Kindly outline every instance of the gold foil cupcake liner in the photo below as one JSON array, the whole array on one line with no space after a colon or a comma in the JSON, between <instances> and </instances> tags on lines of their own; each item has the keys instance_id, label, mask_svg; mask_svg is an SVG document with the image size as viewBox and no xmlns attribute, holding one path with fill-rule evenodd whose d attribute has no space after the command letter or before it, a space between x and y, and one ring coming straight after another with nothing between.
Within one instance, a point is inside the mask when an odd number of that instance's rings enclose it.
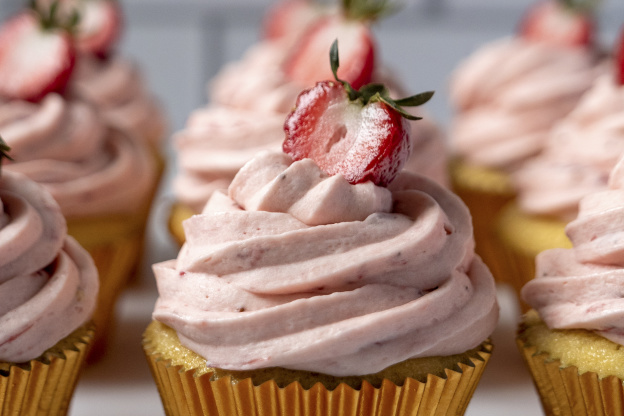
<instances>
[{"instance_id":1,"label":"gold foil cupcake liner","mask_svg":"<svg viewBox=\"0 0 624 416\"><path fill-rule=\"evenodd\" d=\"M100 284L97 305L93 318L97 331L88 361L94 361L105 352L107 343L114 326L114 316L116 301L132 275L136 272L143 248L145 220L142 216L121 216L80 220L68 220L68 233L74 237L91 255L98 271Z\"/></svg>"},{"instance_id":2,"label":"gold foil cupcake liner","mask_svg":"<svg viewBox=\"0 0 624 416\"><path fill-rule=\"evenodd\" d=\"M460 197L470 210L473 222L476 253L480 256L489 268L497 282L507 282L507 263L500 258L500 242L497 237L494 228L494 220L505 205L515 198L515 193L508 175L501 172L486 168L472 166L456 160L451 163L450 173L453 191Z\"/></svg>"},{"instance_id":3,"label":"gold foil cupcake liner","mask_svg":"<svg viewBox=\"0 0 624 416\"><path fill-rule=\"evenodd\" d=\"M563 367L560 361L552 359L548 353L538 351L537 347L528 345L523 339L517 338L517 344L530 371L546 415L571 416L609 416L624 415L624 380L614 376L601 378L594 372L586 372L580 375L576 366Z\"/></svg>"},{"instance_id":4,"label":"gold foil cupcake liner","mask_svg":"<svg viewBox=\"0 0 624 416\"><path fill-rule=\"evenodd\" d=\"M565 233L565 227L567 223L555 219L533 216L522 213L517 205L513 202L504 207L497 221L496 228L501 247L500 254L507 266L508 282L519 295L522 288L527 282L535 277L535 258L542 251L554 248L571 248L572 245ZM521 308L524 313L528 310L528 306L521 301Z\"/></svg>"},{"instance_id":5,"label":"gold foil cupcake liner","mask_svg":"<svg viewBox=\"0 0 624 416\"><path fill-rule=\"evenodd\" d=\"M0 363L0 416L59 416L66 415L78 378L81 369L86 357L94 332L92 325L87 325L78 329L64 340L38 358L25 363Z\"/></svg>"},{"instance_id":6,"label":"gold foil cupcake liner","mask_svg":"<svg viewBox=\"0 0 624 416\"><path fill-rule=\"evenodd\" d=\"M378 388L365 381L358 390L343 383L334 389L328 389L320 382L306 390L298 381L281 388L273 379L255 386L250 378L233 382L229 376L213 380L211 372L198 375L194 369L187 370L181 365L174 365L151 347L149 342L144 339L144 350L167 415L220 415L237 416L260 415L319 416L397 416L438 415L463 415L491 355L492 346L488 341L484 342L482 350L478 352L478 358L470 358L470 364L458 363L454 369L445 369L445 378L429 374L424 383L408 377L401 386L385 378Z\"/></svg>"},{"instance_id":7,"label":"gold foil cupcake liner","mask_svg":"<svg viewBox=\"0 0 624 416\"><path fill-rule=\"evenodd\" d=\"M168 222L168 226L170 233L174 239L180 246L184 244L185 240L185 235L184 230L182 225L183 221L187 219L196 214L192 209L180 203L174 203L171 208L170 214Z\"/></svg>"}]
</instances>

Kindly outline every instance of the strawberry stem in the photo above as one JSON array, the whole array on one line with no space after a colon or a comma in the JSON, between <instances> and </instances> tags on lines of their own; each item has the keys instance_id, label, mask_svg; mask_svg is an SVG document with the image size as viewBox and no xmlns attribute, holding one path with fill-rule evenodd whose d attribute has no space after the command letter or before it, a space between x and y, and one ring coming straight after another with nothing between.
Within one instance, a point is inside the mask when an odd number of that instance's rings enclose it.
<instances>
[{"instance_id":1,"label":"strawberry stem","mask_svg":"<svg viewBox=\"0 0 624 416\"><path fill-rule=\"evenodd\" d=\"M390 4L390 0L342 0L342 9L345 16L350 19L364 21L374 21L384 16L395 12L397 8L396 6Z\"/></svg>"},{"instance_id":2,"label":"strawberry stem","mask_svg":"<svg viewBox=\"0 0 624 416\"><path fill-rule=\"evenodd\" d=\"M348 95L350 101L359 101L364 105L375 102L382 102L390 106L405 118L411 120L419 120L423 118L412 115L406 111L401 107L413 107L422 105L429 101L435 93L432 90L397 100L390 98L388 89L383 84L375 83L371 83L363 86L358 90L354 89L349 82L339 79L337 73L339 66L338 39L332 43L330 50L330 64L335 80L343 85Z\"/></svg>"},{"instance_id":3,"label":"strawberry stem","mask_svg":"<svg viewBox=\"0 0 624 416\"><path fill-rule=\"evenodd\" d=\"M41 2L37 0L30 0L29 7L36 15L43 30L46 31L60 28L72 33L74 32L80 20L80 16L78 10L73 7L68 16L63 16L59 11L61 7L60 0L54 0L49 5L41 4Z\"/></svg>"},{"instance_id":4,"label":"strawberry stem","mask_svg":"<svg viewBox=\"0 0 624 416\"><path fill-rule=\"evenodd\" d=\"M9 156L8 152L11 149L6 143L0 135L0 174L1 172L2 162L3 158L5 158L11 161L14 160Z\"/></svg>"},{"instance_id":5,"label":"strawberry stem","mask_svg":"<svg viewBox=\"0 0 624 416\"><path fill-rule=\"evenodd\" d=\"M584 14L590 13L597 9L601 2L601 0L559 0L561 4L570 9L576 12Z\"/></svg>"}]
</instances>

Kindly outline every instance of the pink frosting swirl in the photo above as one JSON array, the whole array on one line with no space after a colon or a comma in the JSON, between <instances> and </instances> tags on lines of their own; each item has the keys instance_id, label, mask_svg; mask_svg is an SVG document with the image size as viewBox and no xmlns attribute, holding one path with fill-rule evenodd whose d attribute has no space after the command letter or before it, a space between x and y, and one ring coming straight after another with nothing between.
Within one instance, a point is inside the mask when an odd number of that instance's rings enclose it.
<instances>
[{"instance_id":1,"label":"pink frosting swirl","mask_svg":"<svg viewBox=\"0 0 624 416\"><path fill-rule=\"evenodd\" d=\"M187 240L177 259L154 265L159 294L153 317L175 329L184 345L206 358L208 366L240 370L277 366L340 375L358 375L372 373L411 357L455 354L477 346L492 333L498 316L493 278L475 254L469 212L457 197L425 177L403 172L387 189L368 183L351 185L340 175L328 177L310 159L294 162L283 153L262 153L245 165L229 187L229 195L215 192L203 212L184 222Z\"/></svg>"},{"instance_id":2,"label":"pink frosting swirl","mask_svg":"<svg viewBox=\"0 0 624 416\"><path fill-rule=\"evenodd\" d=\"M515 173L513 179L518 191L518 203L524 211L532 214L558 216L564 219L574 219L580 199L593 192L606 189L609 173L615 165L619 156L624 152L624 88L616 84L612 73L606 73L597 79L592 89L587 92L572 113L558 124L549 136L543 153Z\"/></svg>"},{"instance_id":3,"label":"pink frosting swirl","mask_svg":"<svg viewBox=\"0 0 624 416\"><path fill-rule=\"evenodd\" d=\"M50 195L39 185L16 173L3 171L0 180L0 327L0 362L24 362L39 356L90 318L95 306L99 283L96 268L87 252L66 234L66 224L59 207Z\"/></svg>"},{"instance_id":4,"label":"pink frosting swirl","mask_svg":"<svg viewBox=\"0 0 624 416\"><path fill-rule=\"evenodd\" d=\"M611 173L609 189L589 194L581 200L578 218L568 224L566 232L575 247L571 249L555 249L544 251L538 255L536 263L536 278L528 283L522 290L522 295L526 302L536 309L549 327L562 329L581 328L595 331L602 336L624 346L624 303L623 299L624 273L624 158L622 158Z\"/></svg>"},{"instance_id":5,"label":"pink frosting swirl","mask_svg":"<svg viewBox=\"0 0 624 416\"><path fill-rule=\"evenodd\" d=\"M147 89L138 69L134 64L118 56L106 60L102 60L88 56L80 56L70 86L72 93L82 100L89 102L100 111L111 124L152 146L159 146L164 138L168 126L162 110L158 102Z\"/></svg>"},{"instance_id":6,"label":"pink frosting swirl","mask_svg":"<svg viewBox=\"0 0 624 416\"><path fill-rule=\"evenodd\" d=\"M50 94L37 104L16 100L0 102L0 134L12 149L11 154L15 162L4 165L5 170L19 172L44 185L57 201L66 217L77 217L108 214L133 213L141 209L141 204L146 198L154 179L155 168L147 150L143 144L132 140L118 130L109 128L91 107L79 101L68 101L56 94Z\"/></svg>"},{"instance_id":7,"label":"pink frosting swirl","mask_svg":"<svg viewBox=\"0 0 624 416\"><path fill-rule=\"evenodd\" d=\"M487 45L480 49L457 69L453 77L450 89L451 99L457 111L450 135L455 152L469 163L511 171L524 161L540 152L550 129L555 121L569 113L583 93L589 88L597 73L596 64L598 59L587 49L562 49L535 42L526 41L520 38L506 38Z\"/></svg>"},{"instance_id":8,"label":"pink frosting swirl","mask_svg":"<svg viewBox=\"0 0 624 416\"><path fill-rule=\"evenodd\" d=\"M174 190L179 201L199 213L215 190L226 188L238 170L260 150L280 150L285 137L283 129L284 121L294 105L299 94L307 86L295 83L286 76L281 68L287 49L283 43L289 40L263 41L251 47L242 60L227 65L211 82L212 102L208 107L194 111L188 121L186 127L175 135L175 145L178 156L179 173L174 182ZM421 112L422 120L411 122L413 153L403 169L425 175L444 185L448 185L447 168L447 153L444 135L440 128ZM391 76L380 71L375 78L396 90L395 83L386 82Z\"/></svg>"}]
</instances>

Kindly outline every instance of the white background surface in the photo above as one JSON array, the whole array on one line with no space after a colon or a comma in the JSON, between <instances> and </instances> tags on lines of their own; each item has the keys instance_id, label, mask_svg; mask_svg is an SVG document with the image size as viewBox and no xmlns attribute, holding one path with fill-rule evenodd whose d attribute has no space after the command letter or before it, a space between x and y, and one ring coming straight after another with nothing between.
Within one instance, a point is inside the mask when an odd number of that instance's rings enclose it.
<instances>
[{"instance_id":1,"label":"white background surface","mask_svg":"<svg viewBox=\"0 0 624 416\"><path fill-rule=\"evenodd\" d=\"M206 103L206 82L226 62L240 58L244 50L258 38L260 19L269 0L121 0L126 9L127 27L121 47L121 52L139 63L151 88L161 100L170 119L172 132L181 129L190 111ZM432 115L444 126L452 119L447 98L447 84L451 72L458 62L487 41L511 34L522 12L534 0L422 0L409 2L402 12L383 21L375 28L383 62L395 70L411 92L436 89L436 97L427 105ZM169 182L176 166L170 151L170 168L160 196L156 200L150 228L147 259L141 275L124 293L118 306L118 326L109 353L99 362L87 368L78 386L71 411L71 416L86 415L163 415L164 413L140 346L141 335L149 320L156 297L155 285L148 264L175 257L177 249L168 238L165 223L171 197ZM467 415L540 415L541 409L526 369L515 346L514 337L518 313L515 297L507 287L500 287L501 321L493 337L495 346L494 355L467 411ZM609 50L624 20L624 6L620 0L604 0L600 18L600 40ZM8 16L25 2L21 0L0 0L0 19Z\"/></svg>"}]
</instances>

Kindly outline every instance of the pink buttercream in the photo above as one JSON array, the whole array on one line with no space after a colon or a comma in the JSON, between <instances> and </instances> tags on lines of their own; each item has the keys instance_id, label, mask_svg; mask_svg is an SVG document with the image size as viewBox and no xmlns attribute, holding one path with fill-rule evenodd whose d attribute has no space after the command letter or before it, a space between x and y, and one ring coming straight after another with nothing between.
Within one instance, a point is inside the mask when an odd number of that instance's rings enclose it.
<instances>
[{"instance_id":1,"label":"pink buttercream","mask_svg":"<svg viewBox=\"0 0 624 416\"><path fill-rule=\"evenodd\" d=\"M624 301L621 296L624 283L624 160L622 157L611 174L609 188L586 196L580 202L578 218L568 224L566 232L573 244L574 249L556 249L544 251L538 255L536 266L536 278L528 283L522 290L522 295L526 302L536 309L549 327L562 329L581 328L595 331L599 334L624 346Z\"/></svg>"},{"instance_id":2,"label":"pink buttercream","mask_svg":"<svg viewBox=\"0 0 624 416\"><path fill-rule=\"evenodd\" d=\"M141 203L145 200L154 180L155 168L147 150L144 145L115 129L108 127L92 108L83 102L66 100L57 94L49 94L39 103L35 104L18 100L0 101L0 134L12 148L11 155L15 161L5 165L4 170L19 172L44 185L57 201L66 217L76 217L125 213L133 213L141 209Z\"/></svg>"},{"instance_id":3,"label":"pink buttercream","mask_svg":"<svg viewBox=\"0 0 624 416\"><path fill-rule=\"evenodd\" d=\"M94 105L112 125L153 146L159 146L164 138L167 127L167 123L159 103L147 89L138 69L134 64L118 56L103 60L81 54L78 60L76 69L72 77L70 88L72 94Z\"/></svg>"},{"instance_id":4,"label":"pink buttercream","mask_svg":"<svg viewBox=\"0 0 624 416\"><path fill-rule=\"evenodd\" d=\"M281 68L287 48L283 45L284 40L260 42L252 47L241 60L226 66L211 82L212 102L209 106L193 112L184 129L174 136L180 170L174 182L174 188L177 198L198 213L215 190L226 188L238 170L260 150L280 150L284 139L283 123L292 109L300 92L308 86L289 80ZM447 152L442 131L421 111L415 109L414 114L422 116L424 120L411 122L413 152L404 169L413 172L423 174L447 186ZM376 80L396 89L395 82L386 82L390 75L380 71L376 76Z\"/></svg>"},{"instance_id":5,"label":"pink buttercream","mask_svg":"<svg viewBox=\"0 0 624 416\"><path fill-rule=\"evenodd\" d=\"M426 178L403 172L387 189L368 183L351 185L339 175L328 177L309 159L293 162L283 153L262 153L243 167L230 186L228 195L216 191L202 213L184 222L187 241L177 259L154 265L159 294L153 317L175 329L184 345L206 358L208 366L242 370L275 366L340 375L358 375L372 373L411 357L461 353L480 344L493 331L498 315L493 278L475 254L470 216L465 206L450 192Z\"/></svg>"},{"instance_id":6,"label":"pink buttercream","mask_svg":"<svg viewBox=\"0 0 624 416\"><path fill-rule=\"evenodd\" d=\"M484 46L460 66L454 74L450 88L451 100L457 111L450 135L454 152L468 163L511 171L517 168L520 164L541 151L549 131L555 122L569 113L583 93L588 89L599 72L596 64L598 59L590 50L584 49L559 48L515 37L500 40Z\"/></svg>"},{"instance_id":7,"label":"pink buttercream","mask_svg":"<svg viewBox=\"0 0 624 416\"><path fill-rule=\"evenodd\" d=\"M601 76L582 99L574 111L554 128L549 137L543 153L520 169L513 177L518 193L518 203L524 211L532 214L558 216L564 219L571 219L576 215L578 203L586 195L607 188L607 179L618 158L624 151L624 87L615 84L613 75L609 73Z\"/></svg>"},{"instance_id":8,"label":"pink buttercream","mask_svg":"<svg viewBox=\"0 0 624 416\"><path fill-rule=\"evenodd\" d=\"M19 174L3 170L0 179L0 362L22 362L36 358L89 319L94 309L99 282L96 269L88 253L66 234L67 228L59 207L50 195L39 185Z\"/></svg>"}]
</instances>

